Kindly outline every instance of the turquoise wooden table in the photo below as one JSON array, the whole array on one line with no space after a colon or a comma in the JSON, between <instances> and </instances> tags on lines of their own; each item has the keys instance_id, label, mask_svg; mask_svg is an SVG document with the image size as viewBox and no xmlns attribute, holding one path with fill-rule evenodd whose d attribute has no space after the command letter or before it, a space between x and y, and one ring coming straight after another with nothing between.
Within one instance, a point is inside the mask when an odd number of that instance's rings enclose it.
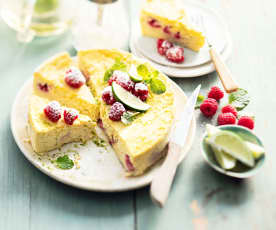
<instances>
[{"instance_id":1,"label":"turquoise wooden table","mask_svg":"<svg viewBox=\"0 0 276 230\"><path fill-rule=\"evenodd\" d=\"M110 229L117 230L163 230L194 229L199 230L214 229L247 229L258 230L276 229L276 166L275 143L276 94L276 17L275 10L276 4L274 0L263 1L259 0L200 0L202 4L213 7L223 15L229 27L234 45L232 58L227 62L239 84L250 92L252 100L247 110L255 113L256 119L256 132L264 141L267 152L267 161L262 171L253 178L245 180L235 180L219 174L207 166L200 154L199 139L203 132L204 124L210 121L204 118L197 111L197 131L195 141L187 159L179 167L167 205L162 210L153 205L149 197L148 187L135 191L120 193L99 193L83 191L61 184L43 174L30 164L21 153L15 143L10 130L10 109L16 94L22 85L31 75L35 67L44 60L57 52L65 50L74 53L69 35L50 39L37 39L27 46L18 43L15 38L15 34L0 20L0 94L1 102L0 125L0 230L43 230L47 229L56 230L64 229L69 230L90 229L105 230ZM218 84L217 74L214 73L194 79L179 79L175 80L188 95L200 82L202 85L202 94L206 93L211 86ZM127 4L132 20L137 12L138 1L130 0Z\"/></svg>"}]
</instances>

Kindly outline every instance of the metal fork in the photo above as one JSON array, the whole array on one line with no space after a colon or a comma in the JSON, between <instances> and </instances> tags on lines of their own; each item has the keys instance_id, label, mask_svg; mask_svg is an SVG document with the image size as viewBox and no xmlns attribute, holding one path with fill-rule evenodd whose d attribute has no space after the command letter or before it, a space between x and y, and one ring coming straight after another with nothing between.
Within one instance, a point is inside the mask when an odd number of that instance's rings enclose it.
<instances>
[{"instance_id":1,"label":"metal fork","mask_svg":"<svg viewBox=\"0 0 276 230\"><path fill-rule=\"evenodd\" d=\"M230 93L237 90L239 87L235 80L233 79L232 74L229 69L226 65L221 56L215 49L208 38L207 34L207 30L205 25L204 23L204 19L202 15L193 15L191 18L192 21L201 28L204 35L209 48L209 51L211 59L214 65L220 79L224 88L227 93Z\"/></svg>"}]
</instances>

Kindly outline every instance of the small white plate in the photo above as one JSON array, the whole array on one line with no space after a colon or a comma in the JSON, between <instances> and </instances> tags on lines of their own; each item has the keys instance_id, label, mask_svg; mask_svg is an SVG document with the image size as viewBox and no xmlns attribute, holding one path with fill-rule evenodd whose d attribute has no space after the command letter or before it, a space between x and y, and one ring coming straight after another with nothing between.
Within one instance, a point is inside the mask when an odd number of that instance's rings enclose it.
<instances>
[{"instance_id":1,"label":"small white plate","mask_svg":"<svg viewBox=\"0 0 276 230\"><path fill-rule=\"evenodd\" d=\"M185 48L184 51L185 61L181 64L177 64L170 62L164 57L158 54L156 47L156 39L142 36L140 26L138 22L136 22L133 27L130 42L130 50L138 57L146 58L151 61L153 65L171 77L179 77L181 78L201 76L209 73L215 70L215 69L210 59L209 51L206 42L205 44L198 53ZM230 56L232 48L232 42L226 25L220 15L208 8L195 3L185 2L185 8L189 14L188 17L195 18L195 15L201 15L204 19L204 23L207 30L207 35L208 39L220 53L224 61Z\"/></svg>"},{"instance_id":2,"label":"small white plate","mask_svg":"<svg viewBox=\"0 0 276 230\"><path fill-rule=\"evenodd\" d=\"M68 185L87 190L107 192L114 192L130 190L142 187L148 185L151 181L157 170L160 167L161 161L159 162L146 173L144 175L137 177L126 177L125 172L117 158L112 148L107 144L107 148L97 147L91 140L84 146L80 146L76 147L76 143L67 144L62 147L61 150L50 151L49 153L43 155L39 155L34 152L28 140L29 139L27 130L28 120L27 116L28 110L28 100L32 90L32 79L29 79L22 87L18 93L14 102L11 113L11 129L16 142L22 152L31 163L45 174L59 181ZM51 161L55 155L58 156L58 153L66 153L73 159L78 158L74 150L78 152L80 157L79 162L80 168L78 169L75 167L69 170L62 170L56 167ZM183 91L172 81L175 94L175 105L177 110L175 115L178 116L185 105L187 97ZM185 146L183 149L181 161L183 160L191 146L194 138L196 124L193 118L188 136L189 136ZM99 128L97 132L104 140L105 137Z\"/></svg>"},{"instance_id":3,"label":"small white plate","mask_svg":"<svg viewBox=\"0 0 276 230\"><path fill-rule=\"evenodd\" d=\"M207 42L205 42L205 45L201 48L199 52L195 52L189 49L185 48L184 49L185 62L178 64L168 61L165 57L160 55L157 51L156 45L157 43L157 39L148 37L142 36L140 27L139 23L136 23L135 35L136 39L135 43L138 50L145 56L157 63L168 66L181 68L186 67L193 67L201 65L211 61ZM214 48L221 54L227 44L227 29L224 22L222 20L217 14L208 8L200 7L196 4L190 3L185 3L184 7L188 17L189 22L196 28L204 33L202 30L202 26L200 22L200 15L204 21L204 24L208 33L207 36L211 44L214 44Z\"/></svg>"}]
</instances>

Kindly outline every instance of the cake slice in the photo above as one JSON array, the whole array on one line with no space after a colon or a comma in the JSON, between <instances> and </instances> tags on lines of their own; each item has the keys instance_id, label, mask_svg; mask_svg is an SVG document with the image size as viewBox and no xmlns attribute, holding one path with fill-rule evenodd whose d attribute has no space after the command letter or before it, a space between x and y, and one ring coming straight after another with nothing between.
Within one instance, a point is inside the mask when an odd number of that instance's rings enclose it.
<instances>
[{"instance_id":1,"label":"cake slice","mask_svg":"<svg viewBox=\"0 0 276 230\"><path fill-rule=\"evenodd\" d=\"M117 67L124 68L129 71L131 66L136 67L142 63L136 59L129 53L116 50L90 50L86 51L79 51L78 56L79 67L85 75L89 77L88 85L89 85L99 101L100 105L100 116L101 120L100 124L108 137L111 144L119 159L129 175L136 176L142 174L165 154L161 151L166 147L174 116L174 95L171 84L163 74L159 73L159 77L166 87L166 91L161 94L154 94L149 88L149 93L147 99L143 103L149 104L149 109L141 113L129 124L125 124L120 121L113 121L110 117L110 113L112 106L108 105L102 98L103 94L103 90L108 88L108 84L103 78L117 61ZM152 72L156 70L147 63L143 66L146 67Z\"/></svg>"},{"instance_id":2,"label":"cake slice","mask_svg":"<svg viewBox=\"0 0 276 230\"><path fill-rule=\"evenodd\" d=\"M71 110L65 107L61 107L60 118L56 121L51 121L45 114L44 110L50 102L48 99L33 94L30 98L28 115L30 136L32 146L34 151L39 153L49 151L60 147L64 144L77 141L85 141L91 139L93 134L92 131L94 130L96 123L91 120L87 115L78 114L72 124L67 121L65 122L64 114L64 110L69 111Z\"/></svg>"},{"instance_id":3,"label":"cake slice","mask_svg":"<svg viewBox=\"0 0 276 230\"><path fill-rule=\"evenodd\" d=\"M206 41L202 33L194 28L192 26L188 21L188 18L182 6L177 4L174 0L146 0L146 1L142 8L140 16L140 21L142 33L145 36L156 38L161 38L188 48L194 51L199 51Z\"/></svg>"},{"instance_id":4,"label":"cake slice","mask_svg":"<svg viewBox=\"0 0 276 230\"><path fill-rule=\"evenodd\" d=\"M99 115L99 111L97 103L92 94L90 90L85 83L86 80L76 66L75 62L71 58L68 53L62 53L55 56L43 64L34 72L33 79L33 87L35 94L50 100L57 100L63 105L67 107L74 108L82 114L89 116L93 121L97 120Z\"/></svg>"}]
</instances>

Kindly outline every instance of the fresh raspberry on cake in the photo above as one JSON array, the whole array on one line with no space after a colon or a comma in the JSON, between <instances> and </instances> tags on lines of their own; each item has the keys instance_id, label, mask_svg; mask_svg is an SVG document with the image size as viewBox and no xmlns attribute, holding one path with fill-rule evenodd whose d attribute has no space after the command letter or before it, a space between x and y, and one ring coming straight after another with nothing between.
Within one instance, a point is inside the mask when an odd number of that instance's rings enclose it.
<instances>
[{"instance_id":1,"label":"fresh raspberry on cake","mask_svg":"<svg viewBox=\"0 0 276 230\"><path fill-rule=\"evenodd\" d=\"M209 92L208 94L208 98L212 98L218 101L224 97L224 93L219 87L215 86L213 86Z\"/></svg>"},{"instance_id":2,"label":"fresh raspberry on cake","mask_svg":"<svg viewBox=\"0 0 276 230\"><path fill-rule=\"evenodd\" d=\"M146 100L148 96L148 86L143 83L136 83L134 87L133 94L138 97L143 101L147 101Z\"/></svg>"},{"instance_id":3,"label":"fresh raspberry on cake","mask_svg":"<svg viewBox=\"0 0 276 230\"><path fill-rule=\"evenodd\" d=\"M62 109L60 105L57 101L53 101L49 103L48 104L44 109L44 113L49 120L53 122L57 122L61 117L61 115Z\"/></svg>"},{"instance_id":4,"label":"fresh raspberry on cake","mask_svg":"<svg viewBox=\"0 0 276 230\"><path fill-rule=\"evenodd\" d=\"M238 113L236 109L236 108L231 105L227 105L223 107L221 111L223 113L232 113L236 118L238 114Z\"/></svg>"},{"instance_id":5,"label":"fresh raspberry on cake","mask_svg":"<svg viewBox=\"0 0 276 230\"><path fill-rule=\"evenodd\" d=\"M254 119L252 117L248 116L241 116L239 120L238 121L238 125L246 127L252 130L254 129Z\"/></svg>"},{"instance_id":6,"label":"fresh raspberry on cake","mask_svg":"<svg viewBox=\"0 0 276 230\"><path fill-rule=\"evenodd\" d=\"M70 87L75 88L79 88L83 85L85 84L86 80L82 73L81 74L80 70L75 67L71 67L70 69L66 71L65 80L65 81Z\"/></svg>"},{"instance_id":7,"label":"fresh raspberry on cake","mask_svg":"<svg viewBox=\"0 0 276 230\"><path fill-rule=\"evenodd\" d=\"M125 109L123 105L119 102L115 102L110 108L109 114L109 118L113 121L120 121L121 119L121 117L126 110Z\"/></svg>"},{"instance_id":8,"label":"fresh raspberry on cake","mask_svg":"<svg viewBox=\"0 0 276 230\"><path fill-rule=\"evenodd\" d=\"M77 110L73 109L66 108L64 111L64 119L65 123L69 125L73 125L74 121L77 119L79 114Z\"/></svg>"},{"instance_id":9,"label":"fresh raspberry on cake","mask_svg":"<svg viewBox=\"0 0 276 230\"><path fill-rule=\"evenodd\" d=\"M133 90L134 86L134 82L132 81L131 80L129 76L126 72L115 70L117 71L114 71L111 77L108 82L109 85L112 85L113 80L114 81L118 84L125 89L130 92Z\"/></svg>"},{"instance_id":10,"label":"fresh raspberry on cake","mask_svg":"<svg viewBox=\"0 0 276 230\"><path fill-rule=\"evenodd\" d=\"M174 46L173 45L171 42L170 42L166 40L162 39L158 39L157 42L157 49L159 54L161 55L165 55L168 49Z\"/></svg>"},{"instance_id":11,"label":"fresh raspberry on cake","mask_svg":"<svg viewBox=\"0 0 276 230\"><path fill-rule=\"evenodd\" d=\"M207 100L206 98L200 106L200 109L204 116L208 117L212 117L216 112L218 108L218 104L216 100L211 98L208 98Z\"/></svg>"},{"instance_id":12,"label":"fresh raspberry on cake","mask_svg":"<svg viewBox=\"0 0 276 230\"><path fill-rule=\"evenodd\" d=\"M236 119L235 115L234 115L231 113L222 113L218 115L217 121L218 125L223 125L234 124L236 123Z\"/></svg>"},{"instance_id":13,"label":"fresh raspberry on cake","mask_svg":"<svg viewBox=\"0 0 276 230\"><path fill-rule=\"evenodd\" d=\"M49 87L47 83L44 84L40 83L39 82L38 86L41 91L48 92L49 91Z\"/></svg>"},{"instance_id":14,"label":"fresh raspberry on cake","mask_svg":"<svg viewBox=\"0 0 276 230\"><path fill-rule=\"evenodd\" d=\"M182 63L184 60L184 50L183 48L178 46L176 46L169 48L166 52L166 57L169 61L177 63Z\"/></svg>"},{"instance_id":15,"label":"fresh raspberry on cake","mask_svg":"<svg viewBox=\"0 0 276 230\"><path fill-rule=\"evenodd\" d=\"M109 86L107 87L103 90L102 97L103 100L106 104L111 105L115 103L116 101L113 95L112 88L113 87Z\"/></svg>"}]
</instances>

